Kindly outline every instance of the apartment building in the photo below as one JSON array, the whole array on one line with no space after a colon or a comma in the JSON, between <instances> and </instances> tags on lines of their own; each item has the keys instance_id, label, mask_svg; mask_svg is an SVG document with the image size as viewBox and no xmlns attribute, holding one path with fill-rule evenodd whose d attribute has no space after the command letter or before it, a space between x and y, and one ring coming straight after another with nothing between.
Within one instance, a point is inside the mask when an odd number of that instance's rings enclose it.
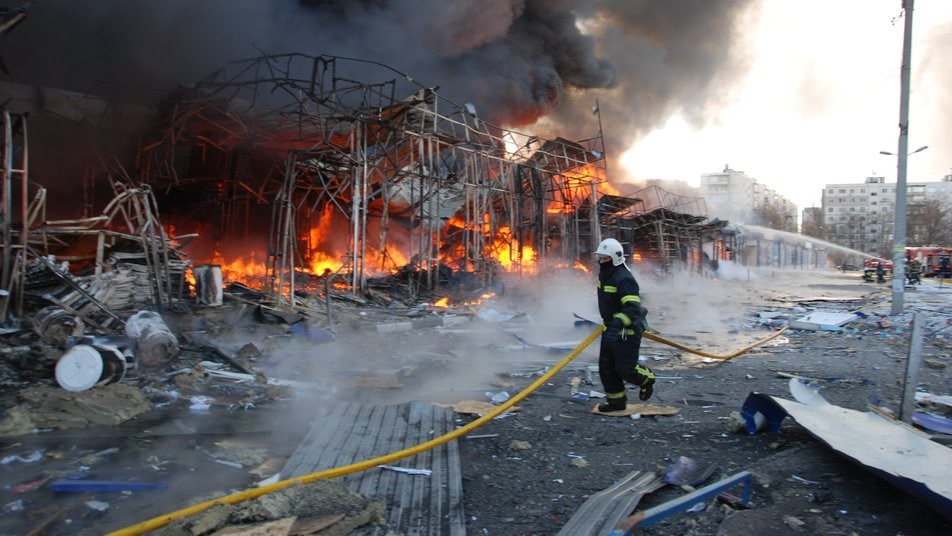
<instances>
[{"instance_id":1,"label":"apartment building","mask_svg":"<svg viewBox=\"0 0 952 536\"><path fill-rule=\"evenodd\" d=\"M884 176L870 176L862 183L825 184L822 195L822 221L820 225L827 240L836 244L867 253L888 258L891 254L895 217L896 183L886 183ZM944 206L952 206L952 175L947 175L942 181L924 182L907 182L907 216L930 201L935 201ZM914 231L914 221L907 231L907 239Z\"/></svg>"},{"instance_id":2,"label":"apartment building","mask_svg":"<svg viewBox=\"0 0 952 536\"><path fill-rule=\"evenodd\" d=\"M699 190L706 203L709 217L752 225L758 225L791 232L797 232L797 206L773 190L747 175L743 171L735 170L726 165L722 172L701 174Z\"/></svg>"}]
</instances>

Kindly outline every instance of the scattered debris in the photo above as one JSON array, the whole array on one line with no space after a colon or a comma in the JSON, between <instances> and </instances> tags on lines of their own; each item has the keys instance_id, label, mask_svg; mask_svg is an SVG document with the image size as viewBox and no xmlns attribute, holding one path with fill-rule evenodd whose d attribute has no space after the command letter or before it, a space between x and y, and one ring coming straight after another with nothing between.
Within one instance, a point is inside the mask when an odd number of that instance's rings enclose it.
<instances>
[{"instance_id":1,"label":"scattered debris","mask_svg":"<svg viewBox=\"0 0 952 536\"><path fill-rule=\"evenodd\" d=\"M530 443L526 441L514 440L509 443L508 450L514 450L518 451L531 449L532 447Z\"/></svg>"},{"instance_id":2,"label":"scattered debris","mask_svg":"<svg viewBox=\"0 0 952 536\"><path fill-rule=\"evenodd\" d=\"M772 416L763 418L771 432L779 430L784 417L789 415L816 437L838 452L874 471L878 475L915 496L947 517L952 516L952 450L914 433L905 427L884 419L873 413L855 411L829 404L816 390L805 388L799 380L791 379L789 384L797 402L751 392L743 406L759 408ZM764 428L756 416L759 412L751 416L758 430ZM856 437L863 437L864 441L856 441Z\"/></svg>"},{"instance_id":3,"label":"scattered debris","mask_svg":"<svg viewBox=\"0 0 952 536\"><path fill-rule=\"evenodd\" d=\"M620 524L635 508L643 497L664 486L663 478L656 473L637 470L630 473L609 487L594 494L585 501L558 533L559 536L592 536L604 534Z\"/></svg>"},{"instance_id":4,"label":"scattered debris","mask_svg":"<svg viewBox=\"0 0 952 536\"><path fill-rule=\"evenodd\" d=\"M83 428L92 424L115 425L127 421L152 409L152 405L137 387L124 384L110 384L100 388L79 392L67 391L46 386L38 386L26 388L17 394L22 404L9 409L6 416L0 423L0 435L26 435L34 433L35 429L52 428Z\"/></svg>"},{"instance_id":5,"label":"scattered debris","mask_svg":"<svg viewBox=\"0 0 952 536\"><path fill-rule=\"evenodd\" d=\"M571 466L579 468L585 468L589 466L589 462L581 457L572 457L569 463Z\"/></svg>"},{"instance_id":6,"label":"scattered debris","mask_svg":"<svg viewBox=\"0 0 952 536\"><path fill-rule=\"evenodd\" d=\"M386 465L379 465L378 468L385 469L411 475L430 476L432 475L432 471L428 469L416 469Z\"/></svg>"},{"instance_id":7,"label":"scattered debris","mask_svg":"<svg viewBox=\"0 0 952 536\"><path fill-rule=\"evenodd\" d=\"M677 460L668 465L664 473L663 478L665 483L677 486L689 492L695 491L695 487L704 483L714 472L718 467L717 463L704 464L686 456L679 456Z\"/></svg>"},{"instance_id":8,"label":"scattered debris","mask_svg":"<svg viewBox=\"0 0 952 536\"><path fill-rule=\"evenodd\" d=\"M383 523L386 518L386 505L384 501L371 499L348 490L341 483L334 481L318 481L313 483L282 489L239 504L219 504L191 518L180 519L153 532L160 536L190 536L196 534L312 534L328 530L335 534L348 534L364 526Z\"/></svg>"},{"instance_id":9,"label":"scattered debris","mask_svg":"<svg viewBox=\"0 0 952 536\"><path fill-rule=\"evenodd\" d=\"M486 395L490 402L496 405L501 404L509 400L510 396L508 392L504 391L501 391L496 393L488 392L487 391Z\"/></svg>"},{"instance_id":10,"label":"scattered debris","mask_svg":"<svg viewBox=\"0 0 952 536\"><path fill-rule=\"evenodd\" d=\"M815 312L791 321L788 324L790 329L808 330L817 331L831 331L842 332L845 325L862 317L858 313L852 313Z\"/></svg>"}]
</instances>

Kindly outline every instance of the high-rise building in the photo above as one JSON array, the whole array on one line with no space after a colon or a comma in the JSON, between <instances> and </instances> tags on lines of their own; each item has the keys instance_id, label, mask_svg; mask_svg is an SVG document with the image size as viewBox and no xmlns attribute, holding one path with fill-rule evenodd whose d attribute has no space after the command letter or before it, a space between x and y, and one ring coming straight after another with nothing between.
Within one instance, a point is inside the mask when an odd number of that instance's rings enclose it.
<instances>
[{"instance_id":1,"label":"high-rise building","mask_svg":"<svg viewBox=\"0 0 952 536\"><path fill-rule=\"evenodd\" d=\"M740 223L763 226L791 232L797 232L797 206L776 192L740 171L725 166L723 172L701 174L699 192L705 200L709 217Z\"/></svg>"}]
</instances>

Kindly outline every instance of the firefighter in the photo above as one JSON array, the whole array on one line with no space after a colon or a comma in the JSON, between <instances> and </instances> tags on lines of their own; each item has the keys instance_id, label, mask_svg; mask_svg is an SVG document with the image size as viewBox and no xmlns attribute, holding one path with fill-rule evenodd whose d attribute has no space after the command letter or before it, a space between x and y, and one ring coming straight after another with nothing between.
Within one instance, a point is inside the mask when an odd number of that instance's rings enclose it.
<instances>
[{"instance_id":1,"label":"firefighter","mask_svg":"<svg viewBox=\"0 0 952 536\"><path fill-rule=\"evenodd\" d=\"M915 259L908 262L906 276L909 284L921 284L921 280L920 276L921 272L921 266L919 261Z\"/></svg>"},{"instance_id":2,"label":"firefighter","mask_svg":"<svg viewBox=\"0 0 952 536\"><path fill-rule=\"evenodd\" d=\"M642 307L639 292L639 286L632 273L625 264L623 248L617 240L609 238L600 243L595 254L599 267L597 290L599 312L606 329L601 337L598 366L600 379L606 394L607 403L598 405L598 411L605 412L624 410L627 406L626 382L639 386L639 399L646 402L652 395L656 376L649 368L639 364L639 354L642 335L646 327L647 310Z\"/></svg>"}]
</instances>

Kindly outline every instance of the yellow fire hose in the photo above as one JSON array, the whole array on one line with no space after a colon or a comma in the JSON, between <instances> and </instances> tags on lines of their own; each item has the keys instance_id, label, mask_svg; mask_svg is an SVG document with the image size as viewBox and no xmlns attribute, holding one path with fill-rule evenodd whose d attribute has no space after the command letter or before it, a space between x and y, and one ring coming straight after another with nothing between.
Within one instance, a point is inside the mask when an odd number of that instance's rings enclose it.
<instances>
[{"instance_id":1,"label":"yellow fire hose","mask_svg":"<svg viewBox=\"0 0 952 536\"><path fill-rule=\"evenodd\" d=\"M466 425L444 435L403 450L360 462L273 483L204 502L147 520L131 526L107 534L107 536L139 535L162 527L173 521L199 513L217 504L234 504L253 499L265 494L292 486L307 484L318 480L335 478L399 460L421 453L456 439L482 426L524 399L550 379L576 357L600 335L605 327L599 326L558 363L522 391L488 413ZM782 333L786 327L772 335L727 356L718 356L687 348L679 344L646 331L644 337L699 355L716 359L730 359L772 339Z\"/></svg>"},{"instance_id":2,"label":"yellow fire hose","mask_svg":"<svg viewBox=\"0 0 952 536\"><path fill-rule=\"evenodd\" d=\"M642 337L671 346L675 348L708 358L723 360L728 360L744 353L755 347L765 343L777 337L787 329L786 326L769 336L755 342L731 354L721 355L712 354L698 350L689 348L683 345L650 332L645 332Z\"/></svg>"},{"instance_id":3,"label":"yellow fire hose","mask_svg":"<svg viewBox=\"0 0 952 536\"><path fill-rule=\"evenodd\" d=\"M112 536L141 534L163 526L175 520L198 513L216 504L234 504L294 485L305 484L323 479L330 479L382 465L415 455L453 440L468 433L490 421L523 399L550 379L576 357L602 333L603 327L599 326L554 367L541 376L525 389L488 413L468 424L453 431L413 447L361 462L289 479L208 501L145 521L109 534Z\"/></svg>"}]
</instances>

